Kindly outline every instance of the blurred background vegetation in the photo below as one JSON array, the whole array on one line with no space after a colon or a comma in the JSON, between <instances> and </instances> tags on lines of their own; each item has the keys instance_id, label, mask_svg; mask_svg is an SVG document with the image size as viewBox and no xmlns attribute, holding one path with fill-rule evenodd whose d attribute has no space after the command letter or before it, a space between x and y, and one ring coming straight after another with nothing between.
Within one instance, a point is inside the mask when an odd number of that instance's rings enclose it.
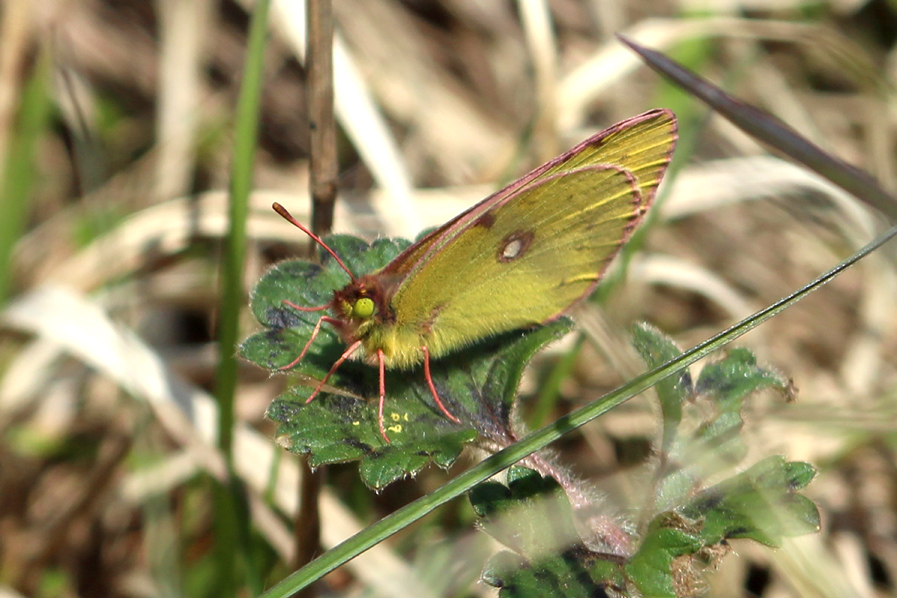
<instances>
[{"instance_id":1,"label":"blurred background vegetation","mask_svg":"<svg viewBox=\"0 0 897 598\"><path fill-rule=\"evenodd\" d=\"M217 417L213 399L220 243L226 227L234 116L245 57L251 3L247 0L5 0L0 15L0 288L0 593L4 596L207 596L220 594L221 564L211 496L227 470L215 447ZM589 340L545 412L552 418L609 390L642 369L625 340L632 321L651 321L687 347L797 288L869 240L884 221L832 185L778 158L650 72L612 37L616 31L669 54L738 96L775 114L824 148L878 177L886 189L895 190L897 4L888 0L577 0L478 2L471 0L335 0L335 65L341 198L336 214L337 231L412 237L424 226L438 225L504 183L604 127L652 107L671 107L680 116L681 144L653 220L620 281L607 291L602 311L587 307L576 314ZM747 432L759 455L778 453L818 465L821 474L806 492L823 510L823 533L793 540L777 551L738 543L710 582L713 596L894 596L897 582L897 286L892 251L867 260L741 341L792 379L799 395L793 404L769 396L753 404ZM274 199L308 222L308 131L302 1L273 3L264 63L259 139L248 224L247 290L272 262L305 252L306 239L269 209ZM336 595L427 596L491 595L476 579L494 544L474 528L467 502L457 501L325 578L325 590ZM291 572L294 555L293 526L301 464L276 446L264 409L286 382L242 363L237 386L234 468L244 486L252 537L239 539L265 586ZM556 448L586 484L605 492L611 513L633 505L627 473L648 459L657 416L641 398L603 417ZM360 485L353 465L329 468L321 496L322 544L327 548L380 516L437 486L451 474L433 469L375 495ZM521 390L524 418L565 344L540 357ZM233 595L249 595L252 584L239 572ZM242 337L257 326L244 308Z\"/></svg>"}]
</instances>

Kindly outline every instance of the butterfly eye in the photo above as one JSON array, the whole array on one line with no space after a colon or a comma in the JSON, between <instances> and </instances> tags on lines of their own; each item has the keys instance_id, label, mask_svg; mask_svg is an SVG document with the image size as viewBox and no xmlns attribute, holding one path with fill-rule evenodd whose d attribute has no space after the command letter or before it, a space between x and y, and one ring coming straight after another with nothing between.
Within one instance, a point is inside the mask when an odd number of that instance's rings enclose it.
<instances>
[{"instance_id":1,"label":"butterfly eye","mask_svg":"<svg viewBox=\"0 0 897 598\"><path fill-rule=\"evenodd\" d=\"M352 312L352 316L362 319L366 319L371 317L375 310L375 305L372 299L364 297L357 300L354 305Z\"/></svg>"}]
</instances>

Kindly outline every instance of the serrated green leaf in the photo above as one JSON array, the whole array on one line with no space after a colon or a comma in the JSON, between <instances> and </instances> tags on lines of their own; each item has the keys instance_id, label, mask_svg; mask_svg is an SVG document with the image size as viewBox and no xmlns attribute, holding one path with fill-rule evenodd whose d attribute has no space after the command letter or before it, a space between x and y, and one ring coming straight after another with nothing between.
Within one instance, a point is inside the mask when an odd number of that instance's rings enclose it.
<instances>
[{"instance_id":1,"label":"serrated green leaf","mask_svg":"<svg viewBox=\"0 0 897 598\"><path fill-rule=\"evenodd\" d=\"M339 235L340 250L336 251L350 270L358 277L375 272L395 259L403 251L408 248L411 244L408 240L399 238L378 238L369 245L362 240L350 235ZM329 254L324 253L324 249L318 248L323 257L330 258ZM326 242L330 243L334 236L330 236ZM322 263L326 264L328 260L326 258Z\"/></svg>"},{"instance_id":2,"label":"serrated green leaf","mask_svg":"<svg viewBox=\"0 0 897 598\"><path fill-rule=\"evenodd\" d=\"M674 432L665 426L664 433L667 462L679 464L677 469L670 468L657 486L657 509L661 511L673 508L700 486L703 480L740 462L748 451L741 434L743 426L742 411L746 399L754 392L767 388L775 388L787 393L788 381L772 370L758 365L755 356L747 349L737 348L730 351L724 358L706 365L702 370L694 389L692 400L683 413L683 420ZM640 332L641 344L646 344L645 337L652 338L644 329ZM667 358L661 349L655 349L659 359Z\"/></svg>"},{"instance_id":3,"label":"serrated green leaf","mask_svg":"<svg viewBox=\"0 0 897 598\"><path fill-rule=\"evenodd\" d=\"M572 510L564 493L556 481L526 468L514 467L506 485L495 482L481 485L470 492L469 497L474 509L482 518L481 524L488 533L518 553L530 557L555 552L562 552L572 546L578 546L581 542L573 521Z\"/></svg>"},{"instance_id":4,"label":"serrated green leaf","mask_svg":"<svg viewBox=\"0 0 897 598\"><path fill-rule=\"evenodd\" d=\"M783 538L812 533L819 530L819 514L814 502L795 492L809 482L811 466L804 463L787 463L781 455L767 458L740 474L702 492L687 504L676 511L685 517L703 522L700 536L706 544L715 544L728 538L749 538L769 546L777 547L781 545Z\"/></svg>"},{"instance_id":5,"label":"serrated green leaf","mask_svg":"<svg viewBox=\"0 0 897 598\"><path fill-rule=\"evenodd\" d=\"M346 363L331 379L332 384L347 394L322 392L310 403L304 403L313 391L310 386L295 387L272 404L267 416L280 423L278 434L290 451L309 455L312 466L361 459L361 479L372 488L380 488L400 478L417 473L429 460L446 469L456 460L464 444L475 439L478 433L494 438L507 438L504 426L509 426L510 410L525 360L540 347L568 329L569 323L562 322L530 331L502 336L432 364L432 378L442 401L451 412L462 421L461 425L452 422L437 408L421 371L386 373L387 394L384 409L384 424L391 443L387 444L379 434L377 397L366 400L359 398L365 393L378 393L378 373L376 369L359 363ZM301 369L308 373L314 362ZM322 366L317 377L327 370Z\"/></svg>"},{"instance_id":6,"label":"serrated green leaf","mask_svg":"<svg viewBox=\"0 0 897 598\"><path fill-rule=\"evenodd\" d=\"M692 531L701 529L673 513L657 518L648 529L638 551L630 557L595 552L586 547L576 532L572 507L556 482L524 468L516 468L509 473L507 484L489 481L469 492L471 503L481 519L482 528L514 551L500 553L489 562L483 574L483 581L500 589L500 596L523 598L597 596L608 592L616 596L651 596L676 598L675 588L682 578L682 567L691 567L690 559L704 548L704 542ZM681 562L679 557L690 557Z\"/></svg>"},{"instance_id":7,"label":"serrated green leaf","mask_svg":"<svg viewBox=\"0 0 897 598\"><path fill-rule=\"evenodd\" d=\"M549 556L529 562L509 552L501 552L488 562L482 576L483 581L493 587L499 588L499 598L592 598L603 595L601 585L591 578L589 572L583 565L583 560L576 554L569 552L554 556Z\"/></svg>"},{"instance_id":8,"label":"serrated green leaf","mask_svg":"<svg viewBox=\"0 0 897 598\"><path fill-rule=\"evenodd\" d=\"M785 465L785 477L790 487L795 491L802 489L808 485L816 475L816 468L809 464L804 462L787 462Z\"/></svg>"},{"instance_id":9,"label":"serrated green leaf","mask_svg":"<svg viewBox=\"0 0 897 598\"><path fill-rule=\"evenodd\" d=\"M470 492L471 503L482 520L482 528L517 554L503 554L488 565L483 580L500 589L500 595L526 598L546 596L590 596L606 592L620 596L650 596L676 598L684 592L690 595L704 586L703 571L717 562L726 552L724 539L745 538L778 547L784 537L816 532L820 520L814 503L796 492L807 485L815 474L811 465L785 462L781 457L770 458L710 489L699 491L704 476L721 471L743 457L741 410L746 397L757 390L774 386L787 391L787 382L772 371L758 366L750 351L736 350L711 366L708 373L702 375L702 396L696 396L687 379L660 390L669 431L671 455L659 484L655 508L663 504L679 507L656 515L642 535L637 549L632 555L606 555L589 550L577 535L573 512L565 496L558 497L555 483L525 469L511 469L506 485L495 482L484 484ZM641 327L636 335L643 354L651 366L667 361L679 352L673 343L649 327ZM682 420L676 420L676 406L684 407ZM693 427L684 433L680 428L689 424ZM676 470L671 464L685 465Z\"/></svg>"},{"instance_id":10,"label":"serrated green leaf","mask_svg":"<svg viewBox=\"0 0 897 598\"><path fill-rule=\"evenodd\" d=\"M643 595L658 598L678 598L676 587L677 568L676 562L680 557L694 555L704 546L703 542L692 534L672 527L651 526L638 551L624 567L628 579ZM686 566L684 561L681 565Z\"/></svg>"},{"instance_id":11,"label":"serrated green leaf","mask_svg":"<svg viewBox=\"0 0 897 598\"><path fill-rule=\"evenodd\" d=\"M571 507L563 491L556 481L523 467L514 467L509 471L507 483L487 482L471 490L469 497L474 509L480 517L483 529L516 552L500 552L488 562L482 576L484 582L500 589L499 596L529 598L562 596L566 598L595 596L600 587L600 582L592 577L587 566L595 557L582 543L576 531Z\"/></svg>"},{"instance_id":12,"label":"serrated green leaf","mask_svg":"<svg viewBox=\"0 0 897 598\"><path fill-rule=\"evenodd\" d=\"M691 378L688 370L684 370L681 375L668 378L654 386L660 401L663 418L663 435L661 443L661 451L668 452L674 440L677 428L682 418L682 405L693 393ZM633 327L633 339L635 347L649 368L656 368L679 355L682 351L671 339L652 326L646 323L639 323Z\"/></svg>"},{"instance_id":13,"label":"serrated green leaf","mask_svg":"<svg viewBox=\"0 0 897 598\"><path fill-rule=\"evenodd\" d=\"M690 591L703 586L702 572L709 566L713 567L725 552L722 541L731 538L749 538L776 546L782 537L810 533L819 527L818 513L813 503L795 491L810 481L812 468L802 463L787 463L780 457L772 457L717 486L706 491L686 506L674 512L662 512L649 523L634 554L628 556L598 553L588 549L577 535L573 511L565 495L554 480L522 467L510 469L507 483L487 482L469 491L469 498L484 530L515 552L501 552L489 562L483 574L483 581L499 589L501 597L530 598L604 595L678 598L682 591Z\"/></svg>"},{"instance_id":14,"label":"serrated green leaf","mask_svg":"<svg viewBox=\"0 0 897 598\"><path fill-rule=\"evenodd\" d=\"M709 396L718 402L731 403L740 401L749 394L762 389L774 387L784 391L789 385L788 380L778 373L768 368L758 366L756 358L750 350L745 348L734 348L729 351L725 358L707 365L702 369L695 386L697 395Z\"/></svg>"}]
</instances>

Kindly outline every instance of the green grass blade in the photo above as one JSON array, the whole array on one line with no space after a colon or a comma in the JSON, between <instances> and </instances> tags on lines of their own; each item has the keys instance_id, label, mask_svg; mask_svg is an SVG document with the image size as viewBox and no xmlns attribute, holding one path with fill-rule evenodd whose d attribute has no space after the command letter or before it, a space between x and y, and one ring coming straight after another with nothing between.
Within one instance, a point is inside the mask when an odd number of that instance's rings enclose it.
<instances>
[{"instance_id":1,"label":"green grass blade","mask_svg":"<svg viewBox=\"0 0 897 598\"><path fill-rule=\"evenodd\" d=\"M216 376L216 395L219 405L219 446L227 461L228 469L232 472L232 444L235 421L234 404L237 375L237 351L240 315L245 304L245 293L242 285L246 239L246 224L259 125L259 110L262 85L263 63L269 0L259 0L253 10L247 55L236 115L234 150L229 199L229 230L224 242L221 267L218 336L219 355ZM232 477L229 484L215 487L216 543L219 578L217 586L219 596L232 596L237 594L236 573L236 555L238 546L244 558L250 588L255 594L261 588L260 576L253 571L248 515L238 481Z\"/></svg>"},{"instance_id":2,"label":"green grass blade","mask_svg":"<svg viewBox=\"0 0 897 598\"><path fill-rule=\"evenodd\" d=\"M751 136L777 149L798 163L817 173L870 206L887 215L892 222L897 221L897 202L870 174L823 150L802 136L781 120L770 114L743 102L659 52L641 46L619 34L619 40L642 57L649 66L704 102Z\"/></svg>"},{"instance_id":3,"label":"green grass blade","mask_svg":"<svg viewBox=\"0 0 897 598\"><path fill-rule=\"evenodd\" d=\"M229 201L229 230L225 239L221 268L219 325L218 329L219 363L216 380L216 395L220 404L219 445L230 460L234 419L233 402L236 383L236 356L239 334L238 326L240 314L245 304L245 295L242 283L244 260L246 249L246 225L257 139L265 35L267 24L268 0L257 3L253 14L249 45L235 124L235 142Z\"/></svg>"},{"instance_id":4,"label":"green grass blade","mask_svg":"<svg viewBox=\"0 0 897 598\"><path fill-rule=\"evenodd\" d=\"M5 300L9 293L13 249L23 233L36 175L36 153L38 143L48 126L51 106L48 95L50 62L46 53L42 52L31 75L24 88L19 109L17 127L12 136L0 183L0 265L0 301Z\"/></svg>"}]
</instances>

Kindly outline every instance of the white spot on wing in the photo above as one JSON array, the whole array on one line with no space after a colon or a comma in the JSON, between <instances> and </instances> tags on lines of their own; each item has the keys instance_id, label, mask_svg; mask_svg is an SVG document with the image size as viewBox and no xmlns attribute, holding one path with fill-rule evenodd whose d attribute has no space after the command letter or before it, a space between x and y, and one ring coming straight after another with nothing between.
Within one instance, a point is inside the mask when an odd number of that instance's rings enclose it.
<instances>
[{"instance_id":1,"label":"white spot on wing","mask_svg":"<svg viewBox=\"0 0 897 598\"><path fill-rule=\"evenodd\" d=\"M513 260L519 256L523 247L523 242L519 239L513 239L505 245L502 251L502 259L508 261Z\"/></svg>"}]
</instances>

